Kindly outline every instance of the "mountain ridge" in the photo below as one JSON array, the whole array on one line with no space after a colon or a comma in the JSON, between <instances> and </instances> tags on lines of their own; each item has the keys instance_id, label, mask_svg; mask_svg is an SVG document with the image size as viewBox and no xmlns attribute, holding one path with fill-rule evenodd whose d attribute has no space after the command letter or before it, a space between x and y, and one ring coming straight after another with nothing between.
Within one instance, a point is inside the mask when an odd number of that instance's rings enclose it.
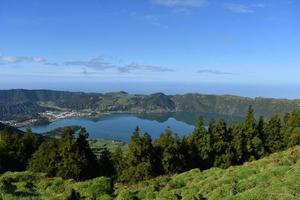
<instances>
[{"instance_id":1,"label":"mountain ridge","mask_svg":"<svg viewBox=\"0 0 300 200\"><path fill-rule=\"evenodd\" d=\"M284 113L296 110L300 110L300 99L295 99L291 100L287 99L282 99L258 97L252 98L226 94L222 95L191 93L171 95L167 95L160 92L148 95L140 94L130 94L125 91L105 93L60 91L52 90L42 90L13 89L9 90L0 90L0 120L23 119L37 118L40 113L49 110L57 110L62 109L80 111L96 112L100 113L109 112L129 112L136 113L159 112L191 112L214 113L243 117L251 104L256 111L255 116L258 117L261 115L267 118L275 114L283 115Z\"/></svg>"}]
</instances>

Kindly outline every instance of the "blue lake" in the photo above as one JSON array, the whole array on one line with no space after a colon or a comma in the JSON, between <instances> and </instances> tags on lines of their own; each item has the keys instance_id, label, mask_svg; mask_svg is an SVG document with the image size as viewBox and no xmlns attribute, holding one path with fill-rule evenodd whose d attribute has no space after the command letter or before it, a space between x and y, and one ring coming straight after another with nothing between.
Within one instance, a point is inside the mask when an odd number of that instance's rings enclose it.
<instances>
[{"instance_id":1,"label":"blue lake","mask_svg":"<svg viewBox=\"0 0 300 200\"><path fill-rule=\"evenodd\" d=\"M130 141L131 134L137 125L140 128L142 133L147 132L151 135L153 139L157 138L166 128L171 128L171 130L181 136L188 134L192 132L199 116L203 116L207 122L211 117L218 118L223 118L230 122L233 120L239 121L239 118L233 119L227 116L220 116L208 114L194 113L171 113L157 114L153 113L151 114L145 114L141 115L135 114L115 114L107 115L96 118L72 118L62 119L52 122L48 124L39 125L30 127L32 131L38 133L42 133L50 131L57 128L68 126L80 126L85 127L89 134L90 138L97 139L99 138L104 139L108 139L121 140L126 142Z\"/></svg>"}]
</instances>

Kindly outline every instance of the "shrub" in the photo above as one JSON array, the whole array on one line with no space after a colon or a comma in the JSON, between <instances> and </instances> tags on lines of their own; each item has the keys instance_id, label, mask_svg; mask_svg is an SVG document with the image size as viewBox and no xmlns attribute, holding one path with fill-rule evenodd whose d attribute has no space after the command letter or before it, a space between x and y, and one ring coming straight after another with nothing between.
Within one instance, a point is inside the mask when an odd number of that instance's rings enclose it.
<instances>
[{"instance_id":1,"label":"shrub","mask_svg":"<svg viewBox=\"0 0 300 200\"><path fill-rule=\"evenodd\" d=\"M72 188L72 190L71 188L68 192L67 190L67 194L66 194L64 199L67 200L80 200L80 193L79 193Z\"/></svg>"},{"instance_id":2,"label":"shrub","mask_svg":"<svg viewBox=\"0 0 300 200\"><path fill-rule=\"evenodd\" d=\"M6 179L2 179L0 182L0 192L8 193L12 193L18 188L13 184L13 180L10 178L4 178Z\"/></svg>"},{"instance_id":3,"label":"shrub","mask_svg":"<svg viewBox=\"0 0 300 200\"><path fill-rule=\"evenodd\" d=\"M79 182L74 184L74 188L82 194L80 195L87 196L91 196L89 195L96 196L100 196L106 194L110 194L112 191L112 186L110 178L104 177L101 177L82 182Z\"/></svg>"},{"instance_id":4,"label":"shrub","mask_svg":"<svg viewBox=\"0 0 300 200\"><path fill-rule=\"evenodd\" d=\"M116 200L139 200L139 199L136 194L136 192L133 192L129 190L122 190L117 197Z\"/></svg>"}]
</instances>

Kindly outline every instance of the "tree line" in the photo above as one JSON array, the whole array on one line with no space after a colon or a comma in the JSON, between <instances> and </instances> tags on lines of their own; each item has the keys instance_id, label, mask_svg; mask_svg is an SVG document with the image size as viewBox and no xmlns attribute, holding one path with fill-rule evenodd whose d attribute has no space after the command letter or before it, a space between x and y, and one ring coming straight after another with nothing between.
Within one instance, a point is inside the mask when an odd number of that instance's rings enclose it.
<instances>
[{"instance_id":1,"label":"tree line","mask_svg":"<svg viewBox=\"0 0 300 200\"><path fill-rule=\"evenodd\" d=\"M83 180L93 178L99 176L109 176L114 181L130 183L148 179L159 175L179 173L195 168L199 168L202 170L214 167L226 168L233 165L239 165L249 161L256 160L272 153L300 144L300 112L296 112L286 113L282 119L276 114L267 121L260 117L257 121L254 117L254 111L250 105L245 120L239 124L234 122L229 127L223 119L217 120L212 119L207 127L203 118L200 118L194 130L191 134L181 138L169 129L162 133L159 138L154 141L148 133L141 134L138 126L133 133L128 148L128 152L123 152L120 146L115 152L110 152L107 148L103 148L98 158L89 147L88 134L85 129L81 129L77 137L72 129L68 129L64 131L59 139L53 137L46 139L37 138L30 130L23 135L14 133L7 129L2 132L0 143L0 172L28 170L36 172L42 172L46 173L50 176L59 176L66 179L72 178L76 180Z\"/></svg>"}]
</instances>

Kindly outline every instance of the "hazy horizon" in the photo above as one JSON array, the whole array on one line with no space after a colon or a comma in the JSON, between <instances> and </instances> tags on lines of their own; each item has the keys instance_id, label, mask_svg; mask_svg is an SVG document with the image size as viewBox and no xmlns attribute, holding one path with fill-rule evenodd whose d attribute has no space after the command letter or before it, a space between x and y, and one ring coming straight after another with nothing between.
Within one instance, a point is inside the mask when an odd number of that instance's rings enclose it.
<instances>
[{"instance_id":1,"label":"hazy horizon","mask_svg":"<svg viewBox=\"0 0 300 200\"><path fill-rule=\"evenodd\" d=\"M17 89L40 89L64 91L81 92L92 92L99 93L118 92L122 91L127 92L131 94L151 94L159 92L169 95L183 94L190 93L195 93L217 95L230 95L248 97L252 98L259 97L269 98L286 99L300 99L300 97L297 93L297 91L300 91L300 86L291 86L287 89L282 86L275 85L271 86L264 86L260 85L259 87L255 85L226 84L202 83L149 83L145 82L141 83L134 82L120 83L105 82L91 83L80 83L76 82L72 83L64 83L63 85L59 83L33 84L32 83L24 84L25 83L19 84L15 83L12 88L12 84L1 84L0 90Z\"/></svg>"}]
</instances>

